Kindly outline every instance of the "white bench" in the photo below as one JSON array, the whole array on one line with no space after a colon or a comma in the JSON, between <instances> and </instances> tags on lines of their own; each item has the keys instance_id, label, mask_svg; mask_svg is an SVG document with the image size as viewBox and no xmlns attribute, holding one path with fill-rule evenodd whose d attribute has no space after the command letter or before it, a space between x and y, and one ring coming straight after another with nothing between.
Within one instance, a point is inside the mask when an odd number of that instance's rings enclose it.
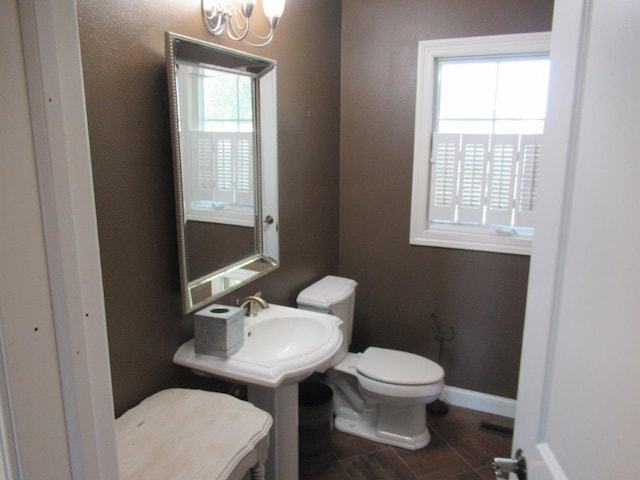
<instances>
[{"instance_id":1,"label":"white bench","mask_svg":"<svg viewBox=\"0 0 640 480\"><path fill-rule=\"evenodd\" d=\"M269 430L272 424L271 416L253 405L226 394L184 389L168 389L160 392L146 399L116 420L116 434L121 480L242 480L250 470L252 480L263 480L269 442Z\"/></svg>"}]
</instances>

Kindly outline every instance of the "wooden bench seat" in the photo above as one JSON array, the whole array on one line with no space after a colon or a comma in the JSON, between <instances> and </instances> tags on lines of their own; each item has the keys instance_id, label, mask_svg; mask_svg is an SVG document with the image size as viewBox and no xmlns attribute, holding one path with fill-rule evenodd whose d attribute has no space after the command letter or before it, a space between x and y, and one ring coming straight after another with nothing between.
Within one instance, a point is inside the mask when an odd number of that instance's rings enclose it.
<instances>
[{"instance_id":1,"label":"wooden bench seat","mask_svg":"<svg viewBox=\"0 0 640 480\"><path fill-rule=\"evenodd\" d=\"M198 390L171 389L160 392L146 399L116 420L116 434L121 480L242 480L250 470L253 480L264 480L264 465L267 455L272 418L269 414L246 402L229 395Z\"/></svg>"}]
</instances>

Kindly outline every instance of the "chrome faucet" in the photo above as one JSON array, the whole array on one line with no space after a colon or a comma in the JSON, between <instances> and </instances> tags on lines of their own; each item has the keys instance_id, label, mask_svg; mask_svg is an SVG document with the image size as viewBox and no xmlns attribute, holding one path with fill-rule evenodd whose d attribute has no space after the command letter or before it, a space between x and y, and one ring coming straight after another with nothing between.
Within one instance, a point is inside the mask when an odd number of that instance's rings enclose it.
<instances>
[{"instance_id":1,"label":"chrome faucet","mask_svg":"<svg viewBox=\"0 0 640 480\"><path fill-rule=\"evenodd\" d=\"M255 306L259 306L263 309L269 308L269 304L262 298L261 299L262 292L259 292L254 295L246 297L240 302L238 302L240 308L246 308L246 316L254 317L258 313Z\"/></svg>"}]
</instances>

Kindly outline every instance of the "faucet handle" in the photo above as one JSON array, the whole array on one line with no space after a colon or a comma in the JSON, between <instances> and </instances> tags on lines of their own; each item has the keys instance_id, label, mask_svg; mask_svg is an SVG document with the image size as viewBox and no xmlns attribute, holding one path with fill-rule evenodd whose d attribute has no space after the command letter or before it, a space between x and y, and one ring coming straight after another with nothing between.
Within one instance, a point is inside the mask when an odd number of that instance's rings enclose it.
<instances>
[{"instance_id":1,"label":"faucet handle","mask_svg":"<svg viewBox=\"0 0 640 480\"><path fill-rule=\"evenodd\" d=\"M257 306L258 306L264 309L269 308L268 304L261 296L263 292L258 292L254 295L248 296L240 302L237 306L248 309L246 315L252 317L257 315Z\"/></svg>"},{"instance_id":2,"label":"faucet handle","mask_svg":"<svg viewBox=\"0 0 640 480\"><path fill-rule=\"evenodd\" d=\"M253 295L246 297L242 300L241 300L238 298L235 299L235 306L238 307L246 300L252 297L256 297L261 298L262 296L262 292L260 291Z\"/></svg>"}]
</instances>

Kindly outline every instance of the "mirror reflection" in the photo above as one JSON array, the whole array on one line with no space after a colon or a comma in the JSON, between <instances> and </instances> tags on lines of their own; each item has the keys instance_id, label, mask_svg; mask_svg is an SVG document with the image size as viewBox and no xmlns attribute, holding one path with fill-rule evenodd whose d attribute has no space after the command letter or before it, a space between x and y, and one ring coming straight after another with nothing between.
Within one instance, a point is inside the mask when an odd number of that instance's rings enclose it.
<instances>
[{"instance_id":1,"label":"mirror reflection","mask_svg":"<svg viewBox=\"0 0 640 480\"><path fill-rule=\"evenodd\" d=\"M188 313L278 267L277 207L277 184L275 82L275 62L174 34L167 33L167 58L173 134L177 216L184 312Z\"/></svg>"}]
</instances>

